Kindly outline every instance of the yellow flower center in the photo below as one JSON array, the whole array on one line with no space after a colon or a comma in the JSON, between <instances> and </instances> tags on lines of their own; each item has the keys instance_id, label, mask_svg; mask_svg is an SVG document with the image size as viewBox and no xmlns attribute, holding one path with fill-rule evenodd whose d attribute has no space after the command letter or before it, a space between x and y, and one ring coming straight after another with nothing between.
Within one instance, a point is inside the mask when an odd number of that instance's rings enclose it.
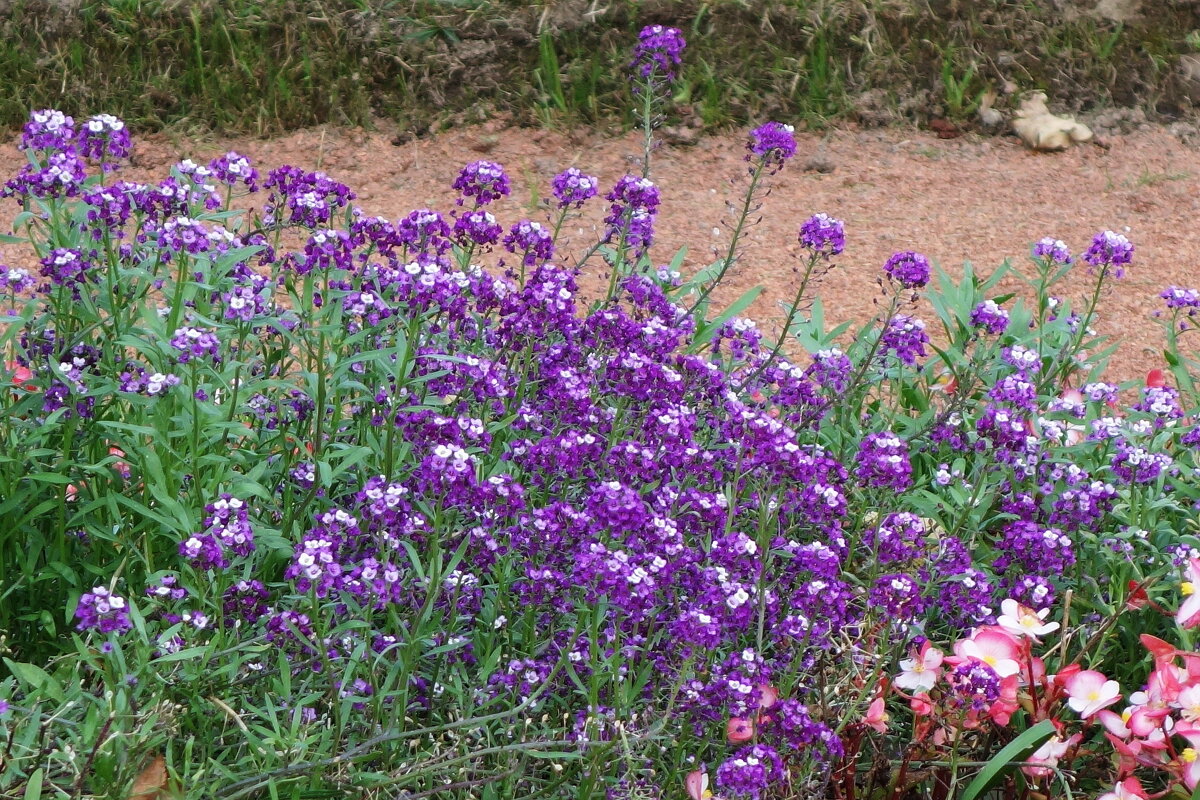
<instances>
[{"instance_id":1,"label":"yellow flower center","mask_svg":"<svg viewBox=\"0 0 1200 800\"><path fill-rule=\"evenodd\" d=\"M984 655L982 658L983 662L989 666L994 668L996 664L997 660L994 656L990 655Z\"/></svg>"},{"instance_id":2,"label":"yellow flower center","mask_svg":"<svg viewBox=\"0 0 1200 800\"><path fill-rule=\"evenodd\" d=\"M1195 590L1193 583L1189 581L1185 581L1180 584L1181 593L1185 596L1189 596L1193 594Z\"/></svg>"},{"instance_id":3,"label":"yellow flower center","mask_svg":"<svg viewBox=\"0 0 1200 800\"><path fill-rule=\"evenodd\" d=\"M1088 695L1088 700L1093 702L1099 699L1100 695L1099 690L1092 690Z\"/></svg>"},{"instance_id":4,"label":"yellow flower center","mask_svg":"<svg viewBox=\"0 0 1200 800\"><path fill-rule=\"evenodd\" d=\"M1180 755L1180 759L1185 763L1189 764L1193 762L1197 759L1197 753L1194 748L1188 747L1183 750Z\"/></svg>"}]
</instances>

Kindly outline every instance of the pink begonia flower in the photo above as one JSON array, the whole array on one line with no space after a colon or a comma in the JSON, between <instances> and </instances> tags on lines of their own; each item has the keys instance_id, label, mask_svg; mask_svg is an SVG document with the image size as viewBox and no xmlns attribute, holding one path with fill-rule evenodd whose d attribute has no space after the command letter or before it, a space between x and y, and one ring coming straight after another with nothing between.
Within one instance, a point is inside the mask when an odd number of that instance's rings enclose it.
<instances>
[{"instance_id":1,"label":"pink begonia flower","mask_svg":"<svg viewBox=\"0 0 1200 800\"><path fill-rule=\"evenodd\" d=\"M863 721L868 726L880 733L886 733L889 716L885 710L883 697L877 697L869 706Z\"/></svg>"},{"instance_id":2,"label":"pink begonia flower","mask_svg":"<svg viewBox=\"0 0 1200 800\"><path fill-rule=\"evenodd\" d=\"M709 778L707 772L702 769L698 769L688 773L685 778L685 789L690 800L709 800L713 798L713 794L709 789Z\"/></svg>"},{"instance_id":3,"label":"pink begonia flower","mask_svg":"<svg viewBox=\"0 0 1200 800\"><path fill-rule=\"evenodd\" d=\"M1200 594L1197 590L1200 586L1200 559L1191 559L1185 572L1184 579L1181 585L1181 591L1185 598L1176 615L1176 621L1182 628L1187 629L1200 625Z\"/></svg>"},{"instance_id":4,"label":"pink begonia flower","mask_svg":"<svg viewBox=\"0 0 1200 800\"><path fill-rule=\"evenodd\" d=\"M902 671L900 675L896 676L893 682L895 686L910 691L922 690L927 692L932 689L940 675L944 654L926 641L918 652L911 657L900 661L899 666Z\"/></svg>"},{"instance_id":5,"label":"pink begonia flower","mask_svg":"<svg viewBox=\"0 0 1200 800\"><path fill-rule=\"evenodd\" d=\"M1165 664L1169 664L1173 662L1176 656L1179 651L1171 644L1157 637L1147 634L1142 634L1139 638L1144 647L1153 655L1156 663L1156 668L1160 668Z\"/></svg>"},{"instance_id":6,"label":"pink begonia flower","mask_svg":"<svg viewBox=\"0 0 1200 800\"><path fill-rule=\"evenodd\" d=\"M1097 800L1147 800L1148 796L1139 780L1135 777L1130 776L1116 785L1112 791L1100 796Z\"/></svg>"},{"instance_id":7,"label":"pink begonia flower","mask_svg":"<svg viewBox=\"0 0 1200 800\"><path fill-rule=\"evenodd\" d=\"M1050 612L1049 608L1038 611L1020 604L1016 600L1008 599L1001 602L1001 614L997 619L997 624L1008 633L1019 636L1026 636L1035 642L1040 641L1038 637L1057 630L1060 626L1058 622L1044 622Z\"/></svg>"},{"instance_id":8,"label":"pink begonia flower","mask_svg":"<svg viewBox=\"0 0 1200 800\"><path fill-rule=\"evenodd\" d=\"M1175 702L1180 710L1180 715L1183 720L1194 723L1200 720L1200 685L1191 684L1180 690Z\"/></svg>"},{"instance_id":9,"label":"pink begonia flower","mask_svg":"<svg viewBox=\"0 0 1200 800\"><path fill-rule=\"evenodd\" d=\"M1001 679L1016 674L1021 670L1018 660L1020 654L1020 644L1009 634L1000 628L992 626L985 626L976 630L970 638L960 640L954 644L954 651L957 656L986 663Z\"/></svg>"},{"instance_id":10,"label":"pink begonia flower","mask_svg":"<svg viewBox=\"0 0 1200 800\"><path fill-rule=\"evenodd\" d=\"M1147 739L1157 732L1161 734L1164 721L1170 716L1170 708L1158 708L1145 705L1134 707L1126 723L1134 736Z\"/></svg>"},{"instance_id":11,"label":"pink begonia flower","mask_svg":"<svg viewBox=\"0 0 1200 800\"><path fill-rule=\"evenodd\" d=\"M1128 739L1134 734L1128 724L1133 715L1133 710L1127 707L1121 715L1109 710L1102 710L1098 712L1097 717L1106 730L1113 735L1121 739Z\"/></svg>"},{"instance_id":12,"label":"pink begonia flower","mask_svg":"<svg viewBox=\"0 0 1200 800\"><path fill-rule=\"evenodd\" d=\"M1189 791L1194 791L1200 782L1200 734L1200 730L1192 726L1185 727L1181 724L1175 732L1181 734L1190 745L1179 752L1178 760L1182 769L1183 782Z\"/></svg>"},{"instance_id":13,"label":"pink begonia flower","mask_svg":"<svg viewBox=\"0 0 1200 800\"><path fill-rule=\"evenodd\" d=\"M988 708L988 716L998 725L1002 727L1008 724L1012 716L1020 707L1017 697L1018 681L1018 675L1012 675L1000 680L1000 695Z\"/></svg>"},{"instance_id":14,"label":"pink begonia flower","mask_svg":"<svg viewBox=\"0 0 1200 800\"><path fill-rule=\"evenodd\" d=\"M1120 686L1116 681L1108 679L1101 673L1093 670L1083 670L1071 676L1066 682L1065 687L1069 698L1068 703L1070 708L1080 714L1082 719L1086 719L1121 699Z\"/></svg>"},{"instance_id":15,"label":"pink begonia flower","mask_svg":"<svg viewBox=\"0 0 1200 800\"><path fill-rule=\"evenodd\" d=\"M1081 740L1082 734L1077 733L1065 740L1056 735L1048 740L1031 755L1026 760L1029 765L1021 767L1022 771L1030 777L1039 778L1049 776L1067 751Z\"/></svg>"},{"instance_id":16,"label":"pink begonia flower","mask_svg":"<svg viewBox=\"0 0 1200 800\"><path fill-rule=\"evenodd\" d=\"M759 708L765 710L773 707L778 701L779 693L777 688L766 684L760 684L758 688L760 692Z\"/></svg>"},{"instance_id":17,"label":"pink begonia flower","mask_svg":"<svg viewBox=\"0 0 1200 800\"><path fill-rule=\"evenodd\" d=\"M727 737L730 742L737 743L742 743L752 739L755 733L753 721L737 717L728 719L727 726Z\"/></svg>"},{"instance_id":18,"label":"pink begonia flower","mask_svg":"<svg viewBox=\"0 0 1200 800\"><path fill-rule=\"evenodd\" d=\"M914 695L910 701L910 707L914 714L921 716L925 716L931 714L933 709L932 701L929 695L923 691Z\"/></svg>"}]
</instances>

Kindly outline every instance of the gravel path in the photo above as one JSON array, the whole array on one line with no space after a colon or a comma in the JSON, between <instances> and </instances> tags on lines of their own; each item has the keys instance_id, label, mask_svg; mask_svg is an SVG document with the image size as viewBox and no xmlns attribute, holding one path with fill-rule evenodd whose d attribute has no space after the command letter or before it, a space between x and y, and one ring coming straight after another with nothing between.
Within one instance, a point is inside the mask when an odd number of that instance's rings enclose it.
<instances>
[{"instance_id":1,"label":"gravel path","mask_svg":"<svg viewBox=\"0 0 1200 800\"><path fill-rule=\"evenodd\" d=\"M967 259L984 275L1007 258L1022 266L1031 243L1046 234L1065 240L1074 252L1082 252L1096 231L1107 228L1126 233L1138 249L1133 266L1104 303L1097 328L1122 340L1108 378L1134 379L1161 362L1162 337L1149 315L1162 305L1156 296L1167 284L1198 285L1200 151L1155 127L1107 140L1108 149L1090 145L1060 154L1030 154L1012 137L939 139L928 133L902 130L836 131L823 136L801 134L797 158L774 178L733 280L723 295L727 301L759 282L768 289L750 312L767 330L777 330L783 315L777 306L794 292L798 224L819 210L846 221L848 249L818 288L830 324L871 316L880 266L894 250L920 250L954 274ZM498 205L497 216L506 225L523 216L542 218L528 198L547 195L549 177L570 165L599 176L606 188L626 171L636 171L641 149L639 136L511 128L491 124L393 145L392 133L316 128L273 140L140 137L134 166L120 173L129 180L158 179L177 158L206 159L232 148L251 157L262 173L282 163L323 170L356 190L365 211L394 219L419 206L451 211L453 196L449 186L462 164L482 157L502 163L512 178L514 195ZM663 147L656 152L653 177L664 195L655 249L664 264L684 244L690 246L684 269L693 270L713 260L728 241L729 202L739 202L746 170L740 136L721 136L685 148ZM593 209L566 227L573 251L587 246L604 212L595 200ZM0 158L0 175L12 175L23 162L11 147ZM14 210L11 200L0 211L0 225L8 228ZM1087 289L1083 273L1074 288L1078 300ZM22 256L10 249L0 255L16 265Z\"/></svg>"}]
</instances>

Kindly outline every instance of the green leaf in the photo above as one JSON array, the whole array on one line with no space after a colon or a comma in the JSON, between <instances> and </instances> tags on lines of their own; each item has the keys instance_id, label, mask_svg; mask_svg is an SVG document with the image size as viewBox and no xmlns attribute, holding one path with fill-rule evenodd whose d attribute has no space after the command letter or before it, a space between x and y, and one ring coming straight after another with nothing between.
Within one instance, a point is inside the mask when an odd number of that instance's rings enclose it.
<instances>
[{"instance_id":1,"label":"green leaf","mask_svg":"<svg viewBox=\"0 0 1200 800\"><path fill-rule=\"evenodd\" d=\"M18 662L6 658L2 659L15 677L36 689L40 689L57 702L62 702L64 698L63 690L55 679L43 669L33 664Z\"/></svg>"},{"instance_id":2,"label":"green leaf","mask_svg":"<svg viewBox=\"0 0 1200 800\"><path fill-rule=\"evenodd\" d=\"M1022 762L1057 731L1050 720L1043 720L1025 731L998 752L980 771L961 795L960 800L975 800L986 792L1000 780L1014 765Z\"/></svg>"},{"instance_id":3,"label":"green leaf","mask_svg":"<svg viewBox=\"0 0 1200 800\"><path fill-rule=\"evenodd\" d=\"M44 770L40 767L29 778L24 794L24 800L40 800L42 793Z\"/></svg>"},{"instance_id":4,"label":"green leaf","mask_svg":"<svg viewBox=\"0 0 1200 800\"><path fill-rule=\"evenodd\" d=\"M180 650L173 653L166 654L149 662L152 664L159 664L189 660L200 657L208 651L208 646L198 646Z\"/></svg>"},{"instance_id":5,"label":"green leaf","mask_svg":"<svg viewBox=\"0 0 1200 800\"><path fill-rule=\"evenodd\" d=\"M712 339L723 324L730 319L738 315L753 303L763 291L764 287L758 286L749 290L717 317L698 330L693 340L693 347L706 344Z\"/></svg>"}]
</instances>

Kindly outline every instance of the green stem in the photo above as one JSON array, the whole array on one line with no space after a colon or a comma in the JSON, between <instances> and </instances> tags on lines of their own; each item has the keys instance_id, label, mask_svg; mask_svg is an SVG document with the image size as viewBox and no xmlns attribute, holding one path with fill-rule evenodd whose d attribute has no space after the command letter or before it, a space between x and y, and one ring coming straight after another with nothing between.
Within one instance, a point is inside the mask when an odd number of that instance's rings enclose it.
<instances>
[{"instance_id":1,"label":"green stem","mask_svg":"<svg viewBox=\"0 0 1200 800\"><path fill-rule=\"evenodd\" d=\"M715 277L703 291L689 310L689 314L695 312L721 282L729 270L733 266L737 247L753 206L757 189L765 170L765 162L760 161L755 167L751 175L751 181L745 196L742 208L735 226L726 255L722 261L721 269Z\"/></svg>"}]
</instances>

